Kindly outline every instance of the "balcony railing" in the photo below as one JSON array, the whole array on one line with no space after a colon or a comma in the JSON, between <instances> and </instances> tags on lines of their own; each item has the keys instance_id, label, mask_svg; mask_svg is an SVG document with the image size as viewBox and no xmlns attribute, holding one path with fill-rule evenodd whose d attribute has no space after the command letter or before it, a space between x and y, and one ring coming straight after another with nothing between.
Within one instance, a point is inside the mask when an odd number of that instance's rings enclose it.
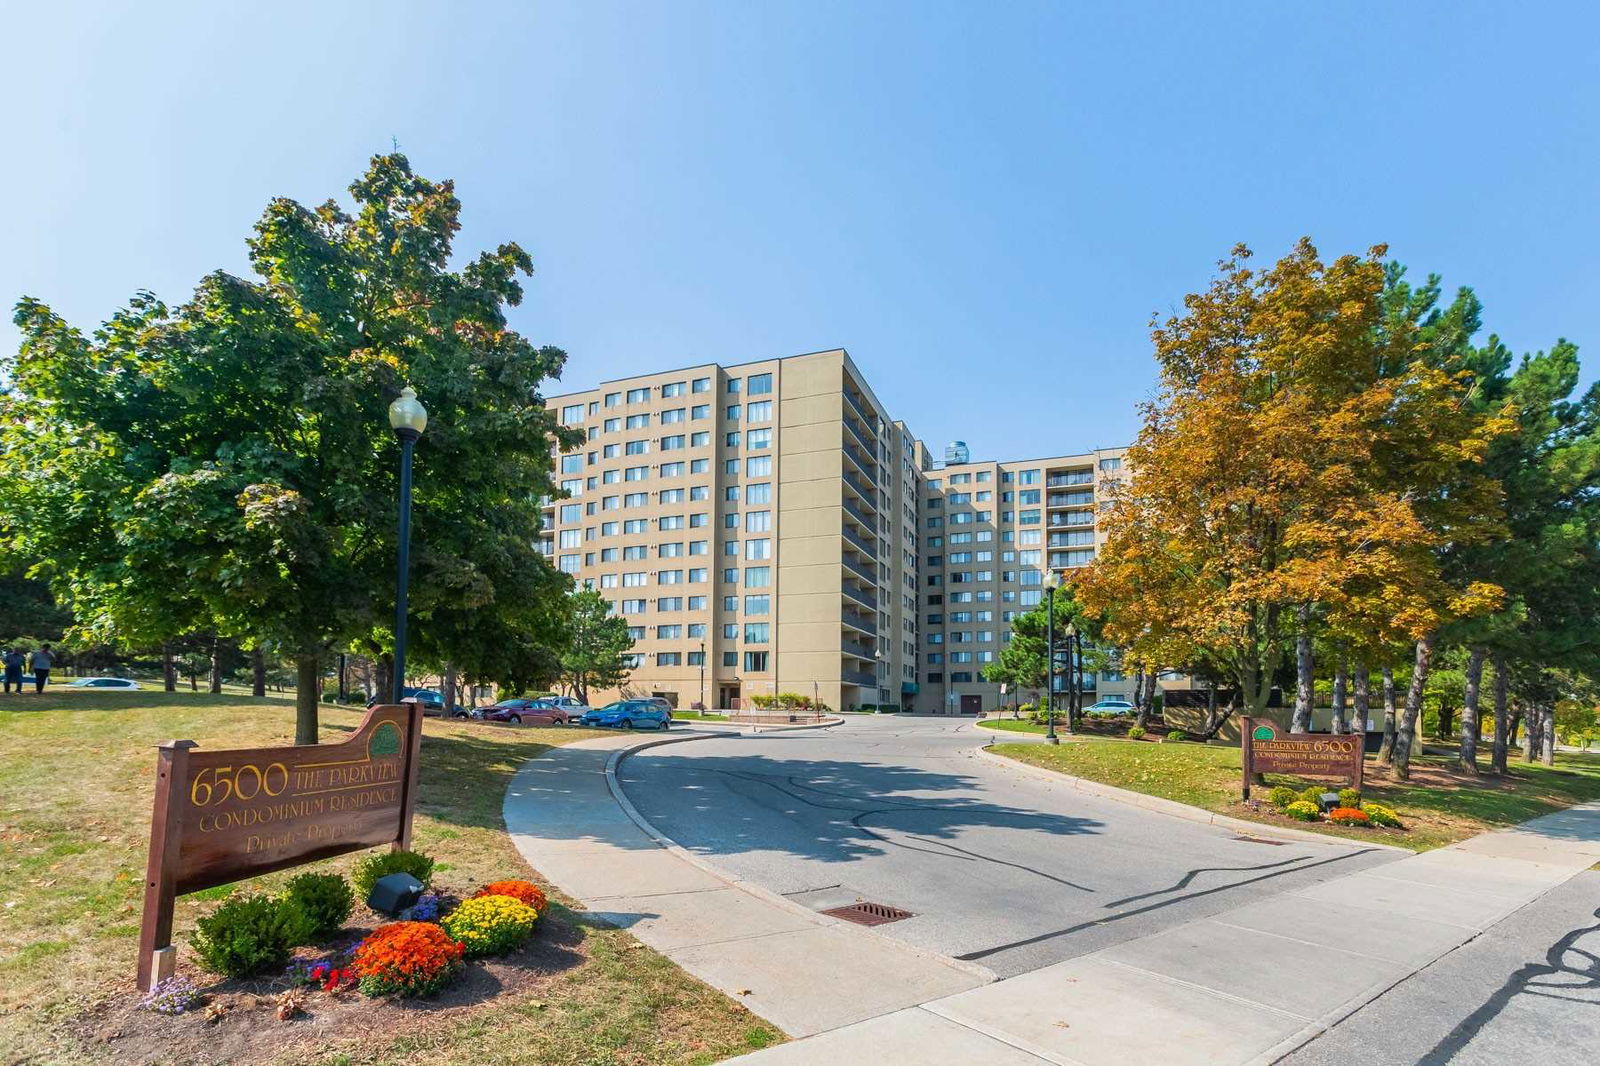
<instances>
[{"instance_id":1,"label":"balcony railing","mask_svg":"<svg viewBox=\"0 0 1600 1066\"><path fill-rule=\"evenodd\" d=\"M872 486L865 484L857 475L845 469L842 473L842 479L850 485L875 512L879 509L879 499L876 491Z\"/></svg>"},{"instance_id":2,"label":"balcony railing","mask_svg":"<svg viewBox=\"0 0 1600 1066\"><path fill-rule=\"evenodd\" d=\"M869 645L846 638L841 638L841 651L847 655L852 655L870 662L874 660L874 649Z\"/></svg>"},{"instance_id":3,"label":"balcony railing","mask_svg":"<svg viewBox=\"0 0 1600 1066\"><path fill-rule=\"evenodd\" d=\"M1068 527L1084 527L1093 525L1094 521L1092 511L1079 514L1070 513L1066 514L1050 514L1047 525L1053 528Z\"/></svg>"},{"instance_id":4,"label":"balcony railing","mask_svg":"<svg viewBox=\"0 0 1600 1066\"><path fill-rule=\"evenodd\" d=\"M864 687L875 688L879 685L875 672L860 671L841 669L841 678L844 683Z\"/></svg>"},{"instance_id":5,"label":"balcony railing","mask_svg":"<svg viewBox=\"0 0 1600 1066\"><path fill-rule=\"evenodd\" d=\"M870 541L856 533L847 525L842 524L841 531L844 539L870 559L877 559L877 554L876 546Z\"/></svg>"},{"instance_id":6,"label":"balcony railing","mask_svg":"<svg viewBox=\"0 0 1600 1066\"><path fill-rule=\"evenodd\" d=\"M864 476L870 480L876 481L876 466L870 454L847 441L843 444L842 449L856 465Z\"/></svg>"},{"instance_id":7,"label":"balcony railing","mask_svg":"<svg viewBox=\"0 0 1600 1066\"><path fill-rule=\"evenodd\" d=\"M852 436L865 448L871 453L876 454L876 445L872 437L853 419L846 415L842 420Z\"/></svg>"},{"instance_id":8,"label":"balcony railing","mask_svg":"<svg viewBox=\"0 0 1600 1066\"><path fill-rule=\"evenodd\" d=\"M870 530L876 528L876 522L848 497L844 497L842 502L845 510L865 527Z\"/></svg>"},{"instance_id":9,"label":"balcony railing","mask_svg":"<svg viewBox=\"0 0 1600 1066\"><path fill-rule=\"evenodd\" d=\"M856 562L848 556L842 556L841 560L844 566L863 580L874 586L878 583L875 569Z\"/></svg>"},{"instance_id":10,"label":"balcony railing","mask_svg":"<svg viewBox=\"0 0 1600 1066\"><path fill-rule=\"evenodd\" d=\"M845 581L842 585L842 592L846 596L876 612L878 607L878 601L875 595L865 590L857 588Z\"/></svg>"},{"instance_id":11,"label":"balcony railing","mask_svg":"<svg viewBox=\"0 0 1600 1066\"><path fill-rule=\"evenodd\" d=\"M870 427L875 425L876 419L856 398L853 394L846 389L843 394L848 404L862 420L864 424Z\"/></svg>"},{"instance_id":12,"label":"balcony railing","mask_svg":"<svg viewBox=\"0 0 1600 1066\"><path fill-rule=\"evenodd\" d=\"M1052 488L1079 485L1093 484L1093 470L1086 470L1051 475L1047 480L1047 486Z\"/></svg>"},{"instance_id":13,"label":"balcony railing","mask_svg":"<svg viewBox=\"0 0 1600 1066\"><path fill-rule=\"evenodd\" d=\"M875 615L869 616L847 608L842 610L841 617L843 623L856 629L877 636L877 619Z\"/></svg>"},{"instance_id":14,"label":"balcony railing","mask_svg":"<svg viewBox=\"0 0 1600 1066\"><path fill-rule=\"evenodd\" d=\"M1050 493L1048 499L1048 507L1075 507L1092 506L1094 501L1092 492L1078 491L1080 492L1056 493Z\"/></svg>"}]
</instances>

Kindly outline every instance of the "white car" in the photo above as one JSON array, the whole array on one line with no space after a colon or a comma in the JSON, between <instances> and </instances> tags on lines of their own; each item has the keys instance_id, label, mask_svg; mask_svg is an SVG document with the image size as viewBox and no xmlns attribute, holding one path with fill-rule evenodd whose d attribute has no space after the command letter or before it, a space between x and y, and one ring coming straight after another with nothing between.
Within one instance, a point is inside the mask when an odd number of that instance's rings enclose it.
<instances>
[{"instance_id":1,"label":"white car","mask_svg":"<svg viewBox=\"0 0 1600 1066\"><path fill-rule=\"evenodd\" d=\"M129 679L109 677L87 677L76 679L68 683L68 687L102 689L129 690L140 690L142 686L137 682Z\"/></svg>"},{"instance_id":2,"label":"white car","mask_svg":"<svg viewBox=\"0 0 1600 1066\"><path fill-rule=\"evenodd\" d=\"M1102 699L1084 709L1089 714L1122 715L1133 713L1135 709L1132 703L1124 700L1110 699Z\"/></svg>"}]
</instances>

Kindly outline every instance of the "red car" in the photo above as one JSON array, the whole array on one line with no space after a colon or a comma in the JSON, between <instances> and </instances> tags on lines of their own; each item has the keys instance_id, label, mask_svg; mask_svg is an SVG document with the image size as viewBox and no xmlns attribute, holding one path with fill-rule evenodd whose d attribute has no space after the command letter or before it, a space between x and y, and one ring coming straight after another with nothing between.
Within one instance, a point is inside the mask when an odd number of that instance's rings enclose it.
<instances>
[{"instance_id":1,"label":"red car","mask_svg":"<svg viewBox=\"0 0 1600 1066\"><path fill-rule=\"evenodd\" d=\"M566 709L547 699L510 698L502 700L478 713L482 720L517 724L562 725L569 724L569 715Z\"/></svg>"}]
</instances>

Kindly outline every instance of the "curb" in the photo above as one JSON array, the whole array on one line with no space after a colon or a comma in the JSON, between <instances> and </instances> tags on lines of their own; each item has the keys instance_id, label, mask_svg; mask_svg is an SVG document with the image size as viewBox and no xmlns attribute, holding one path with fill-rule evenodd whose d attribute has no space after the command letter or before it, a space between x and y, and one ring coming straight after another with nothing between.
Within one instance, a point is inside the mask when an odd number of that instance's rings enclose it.
<instances>
[{"instance_id":1,"label":"curb","mask_svg":"<svg viewBox=\"0 0 1600 1066\"><path fill-rule=\"evenodd\" d=\"M975 750L979 755L991 761L1095 796L1188 821L1214 825L1247 834L1280 838L1292 841L1335 845L1365 850L1370 849L1390 850L1406 855L1419 854L1413 850L1380 842L1367 842L1246 820L1212 812L1173 800L1164 799L1044 768L1009 758L989 750L992 739Z\"/></svg>"},{"instance_id":2,"label":"curb","mask_svg":"<svg viewBox=\"0 0 1600 1066\"><path fill-rule=\"evenodd\" d=\"M649 748L703 739L707 734L648 739L640 744L615 750L609 756L604 770L607 786L614 800L630 820L655 843L676 857L726 884L787 912L804 917L820 925L844 928L866 935L913 956L941 964L989 983L999 980L999 976L989 968L922 949L867 927L824 916L779 894L730 873L689 851L651 824L626 796L618 780L617 769L628 756ZM823 728L816 725L801 728Z\"/></svg>"}]
</instances>

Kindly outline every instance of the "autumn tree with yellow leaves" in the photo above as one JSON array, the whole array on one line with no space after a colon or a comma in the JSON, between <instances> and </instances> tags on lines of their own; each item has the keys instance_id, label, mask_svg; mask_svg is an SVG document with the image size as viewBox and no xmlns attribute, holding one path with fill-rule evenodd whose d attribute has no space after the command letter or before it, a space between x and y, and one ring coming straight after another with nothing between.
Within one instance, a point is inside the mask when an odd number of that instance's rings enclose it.
<instances>
[{"instance_id":1,"label":"autumn tree with yellow leaves","mask_svg":"<svg viewBox=\"0 0 1600 1066\"><path fill-rule=\"evenodd\" d=\"M1452 581L1440 561L1443 548L1494 536L1498 521L1498 485L1481 471L1488 443L1510 426L1506 413L1469 403L1475 380L1459 343L1386 301L1385 247L1323 263L1309 240L1264 272L1251 269L1249 249L1237 247L1207 292L1187 296L1184 311L1152 328L1160 384L1127 459L1135 477L1112 495L1100 556L1077 580L1080 601L1104 618L1106 637L1138 659L1175 663L1204 662L1237 686L1249 714L1261 714L1290 647L1302 637L1301 674L1307 676L1313 627L1360 659L1383 659L1397 645L1416 645L1417 675L1425 678L1436 632L1447 623L1497 607L1501 589L1482 581ZM1409 751L1396 748L1396 772L1404 777ZM1414 719L1421 702L1417 684L1406 714ZM1309 705L1293 727L1309 728Z\"/></svg>"}]
</instances>

